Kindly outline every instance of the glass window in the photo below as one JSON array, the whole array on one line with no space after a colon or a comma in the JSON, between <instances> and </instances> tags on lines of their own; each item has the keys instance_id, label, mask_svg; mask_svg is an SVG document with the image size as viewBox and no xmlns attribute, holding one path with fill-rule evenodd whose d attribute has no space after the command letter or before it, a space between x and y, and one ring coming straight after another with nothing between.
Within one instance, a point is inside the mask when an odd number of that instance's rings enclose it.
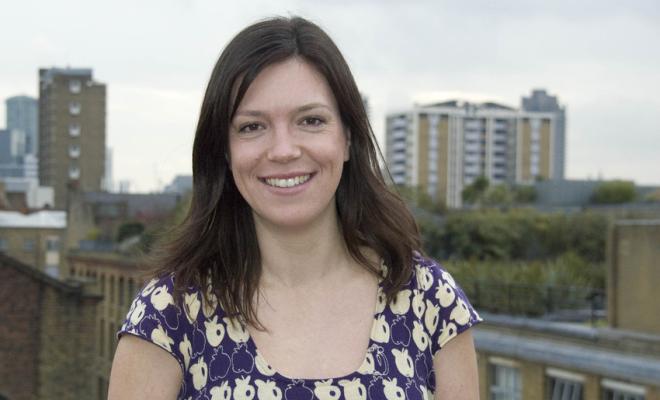
<instances>
[{"instance_id":1,"label":"glass window","mask_svg":"<svg viewBox=\"0 0 660 400\"><path fill-rule=\"evenodd\" d=\"M521 384L520 371L518 367L511 363L506 363L507 365L492 361L489 367L491 380L490 385L490 400L521 400Z\"/></svg>"},{"instance_id":2,"label":"glass window","mask_svg":"<svg viewBox=\"0 0 660 400\"><path fill-rule=\"evenodd\" d=\"M0 251L6 251L8 248L8 244L7 240L8 239L0 238Z\"/></svg>"},{"instance_id":3,"label":"glass window","mask_svg":"<svg viewBox=\"0 0 660 400\"><path fill-rule=\"evenodd\" d=\"M78 80L70 80L69 83L69 87L70 93L77 94L81 92L82 85L80 81Z\"/></svg>"},{"instance_id":4,"label":"glass window","mask_svg":"<svg viewBox=\"0 0 660 400\"><path fill-rule=\"evenodd\" d=\"M79 167L75 166L70 166L69 169L69 178L72 179L79 179L80 177L80 171Z\"/></svg>"},{"instance_id":5,"label":"glass window","mask_svg":"<svg viewBox=\"0 0 660 400\"><path fill-rule=\"evenodd\" d=\"M34 251L36 246L36 242L35 239L24 239L23 244L23 250L26 252L30 252Z\"/></svg>"},{"instance_id":6,"label":"glass window","mask_svg":"<svg viewBox=\"0 0 660 400\"><path fill-rule=\"evenodd\" d=\"M72 158L78 158L80 155L80 146L77 144L71 144L69 147L69 156Z\"/></svg>"},{"instance_id":7,"label":"glass window","mask_svg":"<svg viewBox=\"0 0 660 400\"><path fill-rule=\"evenodd\" d=\"M46 250L49 251L59 251L59 238L55 236L51 236L46 239Z\"/></svg>"},{"instance_id":8,"label":"glass window","mask_svg":"<svg viewBox=\"0 0 660 400\"><path fill-rule=\"evenodd\" d=\"M81 130L80 125L77 123L71 123L69 126L69 135L73 137L77 137L80 136Z\"/></svg>"},{"instance_id":9,"label":"glass window","mask_svg":"<svg viewBox=\"0 0 660 400\"><path fill-rule=\"evenodd\" d=\"M583 400L583 386L581 382L567 378L550 376L548 378L548 400Z\"/></svg>"},{"instance_id":10,"label":"glass window","mask_svg":"<svg viewBox=\"0 0 660 400\"><path fill-rule=\"evenodd\" d=\"M608 379L603 379L601 383L602 389L602 400L645 400L646 391L643 386L621 382Z\"/></svg>"},{"instance_id":11,"label":"glass window","mask_svg":"<svg viewBox=\"0 0 660 400\"><path fill-rule=\"evenodd\" d=\"M69 111L71 115L79 115L81 111L81 104L78 102L70 102L69 105Z\"/></svg>"}]
</instances>

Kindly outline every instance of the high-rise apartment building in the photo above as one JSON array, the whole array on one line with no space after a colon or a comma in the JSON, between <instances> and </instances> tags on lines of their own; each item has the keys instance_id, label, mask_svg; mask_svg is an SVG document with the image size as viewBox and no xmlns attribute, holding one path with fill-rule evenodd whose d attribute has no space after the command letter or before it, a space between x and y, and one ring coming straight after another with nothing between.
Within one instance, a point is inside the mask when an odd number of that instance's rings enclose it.
<instances>
[{"instance_id":1,"label":"high-rise apartment building","mask_svg":"<svg viewBox=\"0 0 660 400\"><path fill-rule=\"evenodd\" d=\"M554 167L558 160L563 161L563 155L556 155L557 151L563 151L563 144L557 145L558 129L563 133L563 121L557 112L525 111L494 103L475 104L466 102L449 101L425 106L417 106L406 112L389 114L386 123L386 161L395 184L419 188L434 199L454 208L462 206L461 190L480 176L485 176L492 184L509 183L530 183L539 178L548 179L563 178L557 173L564 170Z\"/></svg>"},{"instance_id":2,"label":"high-rise apartment building","mask_svg":"<svg viewBox=\"0 0 660 400\"><path fill-rule=\"evenodd\" d=\"M553 179L565 179L565 122L566 118L565 113L565 107L560 106L556 96L551 96L547 94L545 90L535 89L530 97L523 97L521 103L521 107L523 111L532 112L545 112L555 114L553 150L554 159L553 162Z\"/></svg>"},{"instance_id":3,"label":"high-rise apartment building","mask_svg":"<svg viewBox=\"0 0 660 400\"><path fill-rule=\"evenodd\" d=\"M55 192L55 208L66 208L69 190L89 191L100 191L104 176L106 141L106 85L93 80L91 69L66 68L39 69L39 177L41 185L53 187Z\"/></svg>"},{"instance_id":4,"label":"high-rise apartment building","mask_svg":"<svg viewBox=\"0 0 660 400\"><path fill-rule=\"evenodd\" d=\"M27 96L15 96L6 99L6 129L10 131L14 130L18 130L23 132L25 140L24 149L24 154L31 154L36 156L38 149L38 104L37 99Z\"/></svg>"}]
</instances>

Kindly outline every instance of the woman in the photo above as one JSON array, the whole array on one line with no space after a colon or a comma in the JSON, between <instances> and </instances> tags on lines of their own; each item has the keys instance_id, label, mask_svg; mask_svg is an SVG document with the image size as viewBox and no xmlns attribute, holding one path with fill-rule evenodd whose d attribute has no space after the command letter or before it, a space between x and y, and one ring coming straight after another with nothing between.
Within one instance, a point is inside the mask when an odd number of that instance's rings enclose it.
<instances>
[{"instance_id":1,"label":"woman","mask_svg":"<svg viewBox=\"0 0 660 400\"><path fill-rule=\"evenodd\" d=\"M478 393L475 353L469 327L481 320L452 278L433 261L421 256L418 229L402 201L388 190L379 169L376 146L359 93L346 62L330 38L318 26L298 17L270 19L247 27L228 44L214 68L202 106L193 149L193 195L189 214L163 255L155 278L136 297L121 331L112 371L109 395L110 399L404 399L477 399Z\"/></svg>"}]
</instances>

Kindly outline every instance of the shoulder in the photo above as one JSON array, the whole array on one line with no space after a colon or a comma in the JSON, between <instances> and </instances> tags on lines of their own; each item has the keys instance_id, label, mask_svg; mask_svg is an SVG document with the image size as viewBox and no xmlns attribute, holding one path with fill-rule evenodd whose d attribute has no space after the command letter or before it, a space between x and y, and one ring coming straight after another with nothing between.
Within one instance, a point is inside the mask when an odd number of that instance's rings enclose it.
<instances>
[{"instance_id":1,"label":"shoulder","mask_svg":"<svg viewBox=\"0 0 660 400\"><path fill-rule=\"evenodd\" d=\"M133 301L119 332L120 336L127 333L140 337L157 345L173 355L181 362L182 354L177 354L181 343L189 341L198 330L199 326L204 327L203 323L209 317L218 315L219 309L214 295L204 296L200 289L192 287L187 288L180 296L175 296L174 290L176 277L173 273L153 278L139 291ZM206 301L206 296L211 300Z\"/></svg>"},{"instance_id":2,"label":"shoulder","mask_svg":"<svg viewBox=\"0 0 660 400\"><path fill-rule=\"evenodd\" d=\"M416 252L413 256L413 272L410 284L412 291L418 295L423 302L424 324L431 339L431 347L433 354L457 335L483 320L472 305L461 287L441 264Z\"/></svg>"}]
</instances>

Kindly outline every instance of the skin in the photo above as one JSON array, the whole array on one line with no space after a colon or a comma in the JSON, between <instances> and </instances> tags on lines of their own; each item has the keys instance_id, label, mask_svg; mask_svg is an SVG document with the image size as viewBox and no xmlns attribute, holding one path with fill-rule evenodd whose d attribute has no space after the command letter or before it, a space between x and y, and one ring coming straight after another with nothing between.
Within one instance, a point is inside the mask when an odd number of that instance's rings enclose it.
<instances>
[{"instance_id":1,"label":"skin","mask_svg":"<svg viewBox=\"0 0 660 400\"><path fill-rule=\"evenodd\" d=\"M344 164L349 159L350 135L341 122L335 99L324 77L310 65L297 57L265 68L246 92L230 130L230 166L236 185L252 209L263 263L263 273L254 303L259 319L268 330L264 331L248 326L250 335L268 364L284 376L313 379L342 376L358 369L364 359L373 322L378 282L376 278L359 266L347 252L339 227L334 198ZM181 383L183 371L173 357L154 344L126 335L120 340L113 365L109 399L175 399ZM450 340L434 359L437 383L436 399L478 399L476 359L471 335L468 331ZM299 186L287 188L274 188L272 180L296 177L311 177ZM373 260L378 259L368 248L364 253Z\"/></svg>"}]
</instances>

